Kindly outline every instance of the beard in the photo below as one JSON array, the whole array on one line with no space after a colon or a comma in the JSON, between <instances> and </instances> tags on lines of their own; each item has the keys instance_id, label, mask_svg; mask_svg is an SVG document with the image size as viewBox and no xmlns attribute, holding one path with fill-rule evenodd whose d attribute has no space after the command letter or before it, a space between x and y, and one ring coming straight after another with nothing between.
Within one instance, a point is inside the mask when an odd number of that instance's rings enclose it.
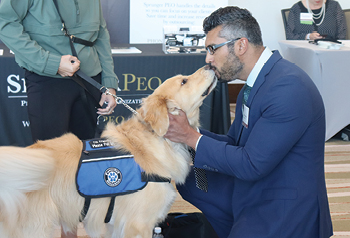
<instances>
[{"instance_id":1,"label":"beard","mask_svg":"<svg viewBox=\"0 0 350 238\"><path fill-rule=\"evenodd\" d=\"M211 67L215 72L217 77L220 82L227 82L232 81L238 78L240 73L243 69L244 67L244 63L240 61L240 60L236 55L233 48L230 52L229 56L228 56L226 61L223 65L221 69L219 71L216 67L212 66Z\"/></svg>"}]
</instances>

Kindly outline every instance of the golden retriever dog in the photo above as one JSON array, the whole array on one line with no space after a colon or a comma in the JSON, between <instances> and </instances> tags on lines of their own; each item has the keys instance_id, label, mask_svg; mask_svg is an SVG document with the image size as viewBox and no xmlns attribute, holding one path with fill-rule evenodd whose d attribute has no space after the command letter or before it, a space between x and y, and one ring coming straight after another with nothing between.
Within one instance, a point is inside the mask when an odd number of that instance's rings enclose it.
<instances>
[{"instance_id":1,"label":"golden retriever dog","mask_svg":"<svg viewBox=\"0 0 350 238\"><path fill-rule=\"evenodd\" d=\"M29 147L23 148L8 146L0 148L0 218L9 238L47 238L52 237L54 228L61 224L66 232L73 231L78 225L85 199L78 193L75 181L77 169L82 151L83 143L74 135L69 133L60 137L48 140L39 141ZM169 124L168 113L177 114L181 108L186 114L191 126L195 127L199 126L199 108L207 95L215 88L217 80L214 71L205 66L189 76L178 75L168 79L163 83L150 95L144 99L136 114L118 125L109 123L101 136L110 140L116 150L126 151L134 155L134 160L146 174L169 178L177 184L184 183L190 169L191 159L186 145L172 142L162 136L166 134ZM90 207L83 221L85 230L90 237L139 238L151 238L154 226L165 218L176 196L176 191L171 182L149 182L144 188L133 193L116 197L112 217L109 223L105 224L104 221L111 198L101 198L91 199Z\"/></svg>"}]
</instances>

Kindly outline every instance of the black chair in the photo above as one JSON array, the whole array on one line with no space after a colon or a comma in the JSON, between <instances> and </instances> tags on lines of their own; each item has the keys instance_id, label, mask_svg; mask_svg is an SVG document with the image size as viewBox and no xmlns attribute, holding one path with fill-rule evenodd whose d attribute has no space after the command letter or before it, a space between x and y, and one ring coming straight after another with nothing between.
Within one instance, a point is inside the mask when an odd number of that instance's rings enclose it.
<instances>
[{"instance_id":1,"label":"black chair","mask_svg":"<svg viewBox=\"0 0 350 238\"><path fill-rule=\"evenodd\" d=\"M285 33L286 34L287 25L289 12L290 12L290 8L286 9L282 9L281 12L284 25Z\"/></svg>"},{"instance_id":2,"label":"black chair","mask_svg":"<svg viewBox=\"0 0 350 238\"><path fill-rule=\"evenodd\" d=\"M350 9L345 9L344 11L343 9L345 17L347 26L347 33L346 40L350 40Z\"/></svg>"}]
</instances>

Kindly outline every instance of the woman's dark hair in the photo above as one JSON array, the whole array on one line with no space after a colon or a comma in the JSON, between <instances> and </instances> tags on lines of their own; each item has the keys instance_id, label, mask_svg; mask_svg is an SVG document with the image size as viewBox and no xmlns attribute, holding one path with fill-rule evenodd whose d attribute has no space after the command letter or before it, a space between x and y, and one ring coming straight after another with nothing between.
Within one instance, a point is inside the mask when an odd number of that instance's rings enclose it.
<instances>
[{"instance_id":1,"label":"woman's dark hair","mask_svg":"<svg viewBox=\"0 0 350 238\"><path fill-rule=\"evenodd\" d=\"M203 24L203 29L206 34L211 30L221 25L223 26L219 36L229 40L241 37L247 38L249 42L255 45L263 45L260 27L256 20L247 9L242 9L238 7L233 6L229 6L224 8L220 8L215 11L209 16L204 19Z\"/></svg>"}]
</instances>

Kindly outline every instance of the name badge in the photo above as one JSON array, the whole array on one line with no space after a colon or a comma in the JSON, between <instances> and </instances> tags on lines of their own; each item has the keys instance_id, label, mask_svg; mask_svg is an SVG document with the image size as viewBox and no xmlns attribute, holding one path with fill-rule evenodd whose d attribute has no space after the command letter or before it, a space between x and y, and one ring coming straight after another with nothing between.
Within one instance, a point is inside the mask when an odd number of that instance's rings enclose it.
<instances>
[{"instance_id":1,"label":"name badge","mask_svg":"<svg viewBox=\"0 0 350 238\"><path fill-rule=\"evenodd\" d=\"M249 116L249 107L248 107L245 105L243 105L243 110L242 125L246 128L248 128Z\"/></svg>"},{"instance_id":2,"label":"name badge","mask_svg":"<svg viewBox=\"0 0 350 238\"><path fill-rule=\"evenodd\" d=\"M312 25L313 23L313 17L311 13L300 13L300 23L303 24Z\"/></svg>"}]
</instances>

